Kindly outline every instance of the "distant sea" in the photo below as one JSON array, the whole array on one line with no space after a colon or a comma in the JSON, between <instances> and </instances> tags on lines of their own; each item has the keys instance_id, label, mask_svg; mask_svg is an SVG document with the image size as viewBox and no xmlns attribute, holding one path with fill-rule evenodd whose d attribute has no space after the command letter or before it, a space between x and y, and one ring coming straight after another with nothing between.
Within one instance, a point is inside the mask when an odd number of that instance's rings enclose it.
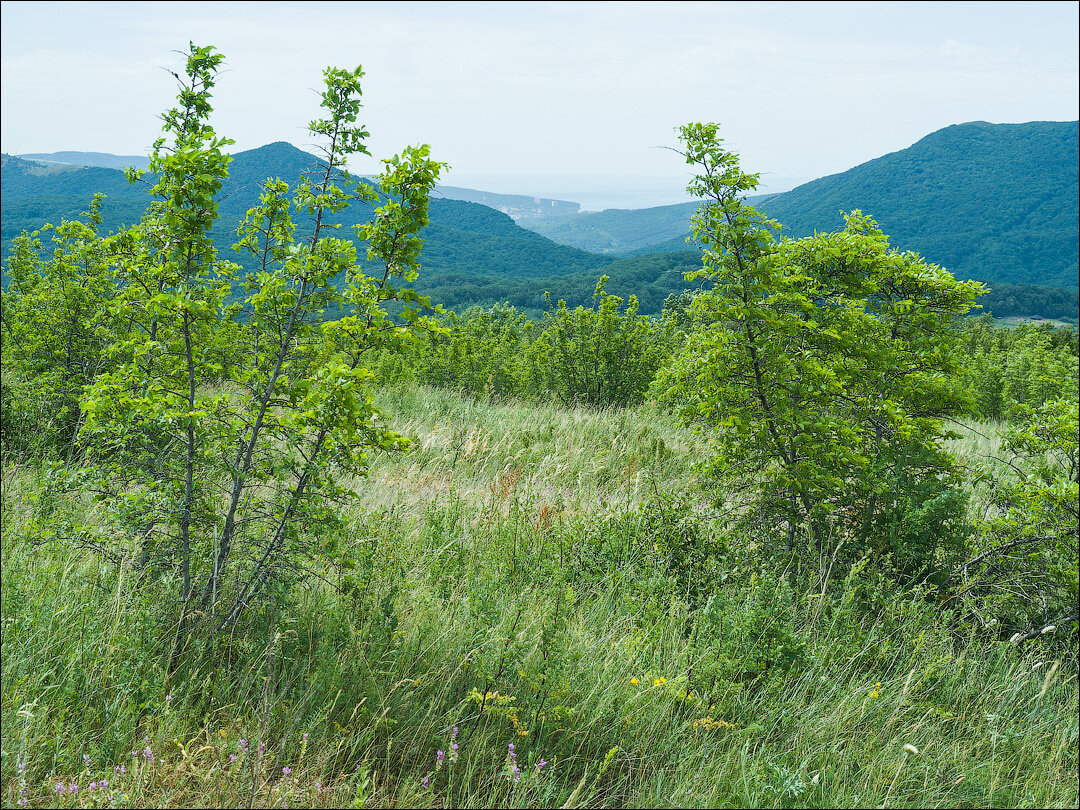
<instances>
[{"instance_id":1,"label":"distant sea","mask_svg":"<svg viewBox=\"0 0 1080 810\"><path fill-rule=\"evenodd\" d=\"M684 190L691 177L648 176L556 175L500 175L460 174L452 172L440 181L444 184L496 193L534 196L580 203L582 211L599 211L607 209L636 209L677 204L694 201ZM800 178L763 177L759 193L774 193L788 190L805 181Z\"/></svg>"},{"instance_id":2,"label":"distant sea","mask_svg":"<svg viewBox=\"0 0 1080 810\"><path fill-rule=\"evenodd\" d=\"M533 196L580 203L583 211L598 211L611 208L643 208L688 202L692 199L685 192L685 182L681 178L620 176L495 175L459 174L452 172L442 182L452 185L497 193Z\"/></svg>"}]
</instances>

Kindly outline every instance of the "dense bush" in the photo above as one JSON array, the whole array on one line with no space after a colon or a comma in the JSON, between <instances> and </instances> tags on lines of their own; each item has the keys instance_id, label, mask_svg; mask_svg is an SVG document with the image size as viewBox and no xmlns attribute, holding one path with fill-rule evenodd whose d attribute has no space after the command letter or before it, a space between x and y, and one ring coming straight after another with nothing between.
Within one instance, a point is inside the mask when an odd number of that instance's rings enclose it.
<instances>
[{"instance_id":1,"label":"dense bush","mask_svg":"<svg viewBox=\"0 0 1080 810\"><path fill-rule=\"evenodd\" d=\"M978 411L984 417L994 419L1022 418L1029 408L1036 408L1049 401L1063 398L1075 401L1078 395L1078 334L1073 328L1057 329L1047 324L1023 324L1013 328L995 327L992 319L986 315L963 322L959 351L962 357L962 375L965 385L975 398Z\"/></svg>"}]
</instances>

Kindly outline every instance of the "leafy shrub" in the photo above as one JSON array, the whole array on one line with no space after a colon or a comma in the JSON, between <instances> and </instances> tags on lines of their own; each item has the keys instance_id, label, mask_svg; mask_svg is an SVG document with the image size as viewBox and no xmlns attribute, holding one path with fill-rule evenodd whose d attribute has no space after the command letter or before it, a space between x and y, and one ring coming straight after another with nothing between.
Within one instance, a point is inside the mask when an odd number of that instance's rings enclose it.
<instances>
[{"instance_id":1,"label":"leafy shrub","mask_svg":"<svg viewBox=\"0 0 1080 810\"><path fill-rule=\"evenodd\" d=\"M795 594L786 580L766 571L752 574L745 588L724 588L715 592L704 607L694 616L690 642L693 664L692 681L708 700L720 687L736 683L758 682L791 671L804 661L806 652L805 643L797 634Z\"/></svg>"}]
</instances>

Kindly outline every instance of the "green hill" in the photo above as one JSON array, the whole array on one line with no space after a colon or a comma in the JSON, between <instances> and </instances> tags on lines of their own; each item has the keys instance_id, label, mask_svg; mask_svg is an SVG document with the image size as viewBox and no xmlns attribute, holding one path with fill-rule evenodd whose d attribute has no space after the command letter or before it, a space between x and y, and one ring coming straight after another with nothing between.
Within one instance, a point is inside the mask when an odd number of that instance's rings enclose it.
<instances>
[{"instance_id":1,"label":"green hill","mask_svg":"<svg viewBox=\"0 0 1080 810\"><path fill-rule=\"evenodd\" d=\"M1013 124L968 123L944 128L908 147L840 173L810 182L788 192L756 198L752 201L763 212L781 222L787 235L795 237L842 228L841 212L859 208L875 217L895 246L916 251L962 278L1077 289L1078 270L1078 177L1080 121ZM685 236L695 203L636 210L614 210L544 221L524 219L519 222L558 242L600 252L638 253L686 250Z\"/></svg>"},{"instance_id":2,"label":"green hill","mask_svg":"<svg viewBox=\"0 0 1080 810\"><path fill-rule=\"evenodd\" d=\"M434 197L431 202L431 224L425 231L424 267L428 275L453 271L513 277L554 276L596 269L611 259L555 243L519 226L507 215L481 204ZM25 230L32 231L47 223L74 217L86 209L93 193L99 191L108 195L103 208L106 229L137 221L148 201L145 185L130 186L120 170L97 167L86 168L45 166L4 155L0 193L3 200L0 240L5 257L12 239ZM279 142L235 155L221 193L220 218L212 233L223 255L232 257L231 245L236 224L257 200L260 183L268 177L279 177L293 183L313 165L313 156L288 144ZM345 226L364 216L360 211L336 220Z\"/></svg>"},{"instance_id":3,"label":"green hill","mask_svg":"<svg viewBox=\"0 0 1080 810\"><path fill-rule=\"evenodd\" d=\"M998 316L1021 315L1075 319L1077 315L1077 122L1012 125L966 124L937 132L909 148L784 193L754 200L764 212L782 221L792 237L840 226L839 210L860 207L876 216L895 245L916 250L960 275L995 282L993 293L982 303ZM643 313L659 313L668 294L685 289L682 273L698 266L697 254L685 243L686 223L696 203L630 211L612 210L563 218L521 219L533 230L524 229L509 216L484 204L433 197L419 288L452 308L506 301L534 313L545 307L545 291L574 305L588 302L600 274L609 274L608 291L625 298L636 293ZM3 199L0 246L5 257L12 239L23 231L80 215L96 190L108 195L102 210L108 230L137 221L147 204L146 187L129 185L120 170L37 164L4 155L0 193ZM293 182L313 165L313 156L282 141L235 155L221 197L220 219L213 232L223 256L233 259L234 226L256 199L261 182L272 175ZM347 225L364 216L357 210L339 222Z\"/></svg>"},{"instance_id":4,"label":"green hill","mask_svg":"<svg viewBox=\"0 0 1080 810\"><path fill-rule=\"evenodd\" d=\"M668 294L684 289L682 273L698 265L696 252L619 260L562 245L521 227L507 214L474 202L434 197L431 202L429 226L424 230L423 271L417 287L452 308L507 301L536 314L543 308L545 291L574 305L588 302L602 272L612 277L607 289L622 296L639 295L643 312L659 313ZM76 218L86 209L94 192L107 194L102 210L106 230L137 222L148 202L146 184L130 185L120 171L109 168L43 165L4 155L0 193L3 199L0 239L5 257L15 235L37 229L46 223ZM231 249L236 224L256 201L260 185L267 177L280 177L294 183L314 163L311 155L283 142L236 154L220 196L220 216L212 234L223 257L238 259ZM365 216L361 210L336 220L345 226Z\"/></svg>"},{"instance_id":5,"label":"green hill","mask_svg":"<svg viewBox=\"0 0 1080 810\"><path fill-rule=\"evenodd\" d=\"M519 224L559 243L595 252L624 254L649 247L686 233L688 220L699 204L692 202L673 205L631 210L615 209L556 217L523 217L518 220ZM684 243L680 249L687 249Z\"/></svg>"},{"instance_id":6,"label":"green hill","mask_svg":"<svg viewBox=\"0 0 1080 810\"><path fill-rule=\"evenodd\" d=\"M145 170L149 161L145 155L117 155L109 153L76 151L61 151L50 153L35 153L23 154L16 156L25 160L48 164L69 165L77 167L102 167L122 170L131 166Z\"/></svg>"},{"instance_id":7,"label":"green hill","mask_svg":"<svg viewBox=\"0 0 1080 810\"><path fill-rule=\"evenodd\" d=\"M870 161L843 173L821 178L760 203L760 210L784 224L786 234L795 237L843 226L839 211L859 208L875 217L896 246L917 251L962 278L1073 288L1078 287L1078 209L1080 205L1080 121L994 125L981 121L951 126L928 135L909 148Z\"/></svg>"}]
</instances>

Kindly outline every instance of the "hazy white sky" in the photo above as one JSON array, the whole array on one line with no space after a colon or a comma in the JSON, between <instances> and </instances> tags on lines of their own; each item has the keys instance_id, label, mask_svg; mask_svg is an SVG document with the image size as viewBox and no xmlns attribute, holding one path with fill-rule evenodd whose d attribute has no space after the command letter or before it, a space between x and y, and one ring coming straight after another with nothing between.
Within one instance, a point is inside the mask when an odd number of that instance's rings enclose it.
<instances>
[{"instance_id":1,"label":"hazy white sky","mask_svg":"<svg viewBox=\"0 0 1080 810\"><path fill-rule=\"evenodd\" d=\"M160 129L156 117L175 97L175 82L162 68L180 69L186 43L213 44L228 57L215 97L215 127L243 150L281 139L309 147L305 125L315 114L322 67L364 65L365 115L375 156L388 156L408 143L429 142L435 157L453 165L447 183L522 193L599 192L650 199L645 204L677 200L686 175L679 157L660 147L676 145L674 127L692 120L720 121L726 139L773 190L838 171L908 145L942 126L973 120L1011 122L1078 119L1078 3L570 3L76 3L2 2L2 151L12 153L78 150L144 154Z\"/></svg>"}]
</instances>

